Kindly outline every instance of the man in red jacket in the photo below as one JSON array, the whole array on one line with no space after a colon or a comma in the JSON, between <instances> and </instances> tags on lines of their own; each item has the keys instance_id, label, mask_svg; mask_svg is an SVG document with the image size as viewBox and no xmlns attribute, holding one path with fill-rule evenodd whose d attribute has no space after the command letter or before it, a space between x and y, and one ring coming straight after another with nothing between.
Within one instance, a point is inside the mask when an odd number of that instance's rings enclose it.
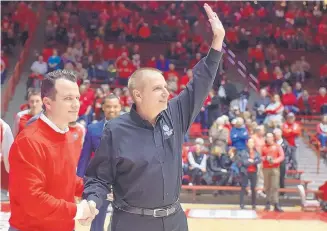
<instances>
[{"instance_id":1,"label":"man in red jacket","mask_svg":"<svg viewBox=\"0 0 327 231\"><path fill-rule=\"evenodd\" d=\"M63 70L58 70L48 74L42 82L41 93L44 111L34 123L24 129L16 138L11 148L9 156L10 169L9 176L9 190L11 207L10 230L31 231L73 231L76 219L83 223L90 223L97 213L94 202L88 202L84 200L79 204L75 204L74 196L81 196L84 187L82 179L76 176L76 162L74 158L80 150L76 147L73 133L69 132L68 124L77 119L80 104L79 99L80 95L75 75L69 71Z\"/></svg>"},{"instance_id":2,"label":"man in red jacket","mask_svg":"<svg viewBox=\"0 0 327 231\"><path fill-rule=\"evenodd\" d=\"M287 157L290 159L288 160L292 162L293 169L296 170L298 166L296 155L297 149L296 139L300 136L301 132L301 128L299 124L296 122L295 121L295 114L291 112L287 114L287 118L286 122L282 125L283 136L286 140L291 148L291 153L290 151L291 156Z\"/></svg>"},{"instance_id":3,"label":"man in red jacket","mask_svg":"<svg viewBox=\"0 0 327 231\"><path fill-rule=\"evenodd\" d=\"M277 212L283 212L279 204L279 196L278 191L280 187L280 164L284 159L284 152L281 146L274 141L274 137L272 133L266 133L266 143L262 150L262 154L264 181L264 186L267 197L267 203L264 211L270 211L270 207L271 203L274 204L274 210Z\"/></svg>"}]
</instances>

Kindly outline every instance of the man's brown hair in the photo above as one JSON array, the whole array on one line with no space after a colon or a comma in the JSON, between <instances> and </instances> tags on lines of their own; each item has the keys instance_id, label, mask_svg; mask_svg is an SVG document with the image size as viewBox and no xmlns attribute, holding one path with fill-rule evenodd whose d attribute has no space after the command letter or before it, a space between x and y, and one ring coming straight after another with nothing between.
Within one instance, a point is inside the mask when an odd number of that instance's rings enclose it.
<instances>
[{"instance_id":1,"label":"man's brown hair","mask_svg":"<svg viewBox=\"0 0 327 231\"><path fill-rule=\"evenodd\" d=\"M41 99L43 100L44 97L47 97L53 100L55 100L56 93L55 84L58 79L65 79L75 83L77 82L77 79L75 74L73 71L65 70L55 70L57 71L50 72L46 74L44 80L42 80L41 87ZM43 110L45 110L45 106L43 104Z\"/></svg>"},{"instance_id":2,"label":"man's brown hair","mask_svg":"<svg viewBox=\"0 0 327 231\"><path fill-rule=\"evenodd\" d=\"M65 79L75 83L77 82L77 80L76 76L73 71L65 70L55 70L57 71L50 72L47 74L42 82L41 87L41 98L47 97L53 99L54 101L56 95L55 84L58 79Z\"/></svg>"}]
</instances>

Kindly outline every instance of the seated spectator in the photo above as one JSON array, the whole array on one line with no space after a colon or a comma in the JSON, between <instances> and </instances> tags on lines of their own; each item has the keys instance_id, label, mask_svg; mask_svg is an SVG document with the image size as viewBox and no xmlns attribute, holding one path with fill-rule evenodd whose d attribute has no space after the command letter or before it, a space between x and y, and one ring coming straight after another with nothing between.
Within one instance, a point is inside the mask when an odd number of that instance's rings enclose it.
<instances>
[{"instance_id":1,"label":"seated spectator","mask_svg":"<svg viewBox=\"0 0 327 231\"><path fill-rule=\"evenodd\" d=\"M178 78L177 79L177 80L179 79L179 75L175 70L175 65L173 64L169 64L169 70L164 73L164 76L167 81L170 77Z\"/></svg>"},{"instance_id":2,"label":"seated spectator","mask_svg":"<svg viewBox=\"0 0 327 231\"><path fill-rule=\"evenodd\" d=\"M186 86L191 79L193 78L193 74L192 69L188 69L186 73L186 75L185 75L180 78L179 79L179 92L180 92L186 88Z\"/></svg>"},{"instance_id":3,"label":"seated spectator","mask_svg":"<svg viewBox=\"0 0 327 231\"><path fill-rule=\"evenodd\" d=\"M192 183L189 184L191 185L200 185L201 183L202 176L206 173L207 163L207 155L202 152L202 146L204 143L203 139L198 139L198 141L195 145L195 146L194 150L189 152L188 155L189 169L189 173L192 179Z\"/></svg>"},{"instance_id":4,"label":"seated spectator","mask_svg":"<svg viewBox=\"0 0 327 231\"><path fill-rule=\"evenodd\" d=\"M165 72L169 70L169 66L170 62L168 59L165 59L164 55L161 54L159 57L159 60L156 61L156 68L160 70L161 71Z\"/></svg>"},{"instance_id":5,"label":"seated spectator","mask_svg":"<svg viewBox=\"0 0 327 231\"><path fill-rule=\"evenodd\" d=\"M327 115L323 115L321 121L317 126L316 131L317 129L317 136L320 142L321 147L323 151L326 151L327 149Z\"/></svg>"},{"instance_id":6,"label":"seated spectator","mask_svg":"<svg viewBox=\"0 0 327 231\"><path fill-rule=\"evenodd\" d=\"M275 66L273 73L273 81L272 88L274 88L275 92L279 92L279 90L281 87L284 81L283 77L284 77L283 73L280 67L279 66Z\"/></svg>"},{"instance_id":7,"label":"seated spectator","mask_svg":"<svg viewBox=\"0 0 327 231\"><path fill-rule=\"evenodd\" d=\"M206 184L211 185L226 186L228 182L230 175L229 171L228 170L230 166L230 160L229 158L223 150L218 146L212 146L210 154L207 159L207 170L203 178L206 183Z\"/></svg>"},{"instance_id":8,"label":"seated spectator","mask_svg":"<svg viewBox=\"0 0 327 231\"><path fill-rule=\"evenodd\" d=\"M293 87L289 86L286 88L286 92L282 95L282 102L284 106L286 112L290 112L297 113L299 110L297 106L297 100L295 95L292 90L292 88Z\"/></svg>"},{"instance_id":9,"label":"seated spectator","mask_svg":"<svg viewBox=\"0 0 327 231\"><path fill-rule=\"evenodd\" d=\"M304 90L303 93L298 100L297 105L298 108L301 115L312 115L312 109L313 101L311 95L310 97L308 91Z\"/></svg>"},{"instance_id":10,"label":"seated spectator","mask_svg":"<svg viewBox=\"0 0 327 231\"><path fill-rule=\"evenodd\" d=\"M88 79L88 73L86 69L84 68L83 67L81 63L77 63L76 66L75 72L77 76L77 79L82 81Z\"/></svg>"},{"instance_id":11,"label":"seated spectator","mask_svg":"<svg viewBox=\"0 0 327 231\"><path fill-rule=\"evenodd\" d=\"M320 79L323 84L323 86L326 86L327 84L327 63L325 64L322 66L321 65L320 72Z\"/></svg>"},{"instance_id":12,"label":"seated spectator","mask_svg":"<svg viewBox=\"0 0 327 231\"><path fill-rule=\"evenodd\" d=\"M317 112L322 114L326 114L327 112L327 96L326 92L327 94L326 88L322 87L319 89L319 93L316 97L316 102Z\"/></svg>"},{"instance_id":13,"label":"seated spectator","mask_svg":"<svg viewBox=\"0 0 327 231\"><path fill-rule=\"evenodd\" d=\"M117 65L118 77L118 83L122 86L127 86L128 80L131 75L135 70L135 68L132 63L126 60L124 60L121 65Z\"/></svg>"},{"instance_id":14,"label":"seated spectator","mask_svg":"<svg viewBox=\"0 0 327 231\"><path fill-rule=\"evenodd\" d=\"M271 78L269 73L267 67L263 67L261 71L260 71L258 75L258 79L260 84L260 87L265 87L269 85L271 81Z\"/></svg>"},{"instance_id":15,"label":"seated spectator","mask_svg":"<svg viewBox=\"0 0 327 231\"><path fill-rule=\"evenodd\" d=\"M116 80L117 76L117 70L114 65L115 64L110 64L108 67L108 74L109 84L113 84Z\"/></svg>"},{"instance_id":16,"label":"seated spectator","mask_svg":"<svg viewBox=\"0 0 327 231\"><path fill-rule=\"evenodd\" d=\"M53 53L52 56L49 57L48 62L48 71L50 72L55 70L60 69L60 64L62 60L61 59L59 55L58 57L58 53L56 49L53 49Z\"/></svg>"},{"instance_id":17,"label":"seated spectator","mask_svg":"<svg viewBox=\"0 0 327 231\"><path fill-rule=\"evenodd\" d=\"M254 102L254 106L253 109L255 112L256 117L256 121L258 124L262 124L264 121L266 116L265 112L265 108L270 104L270 99L267 95L267 90L263 88L263 89L260 90L260 95L259 99Z\"/></svg>"},{"instance_id":18,"label":"seated spectator","mask_svg":"<svg viewBox=\"0 0 327 231\"><path fill-rule=\"evenodd\" d=\"M246 127L244 126L244 122L243 118L237 116L234 127L231 129L230 138L231 136L232 146L236 148L237 152L246 149L246 144L249 137Z\"/></svg>"},{"instance_id":19,"label":"seated spectator","mask_svg":"<svg viewBox=\"0 0 327 231\"><path fill-rule=\"evenodd\" d=\"M135 68L138 69L139 69L141 65L141 61L140 56L139 54L134 54L132 57L132 62Z\"/></svg>"},{"instance_id":20,"label":"seated spectator","mask_svg":"<svg viewBox=\"0 0 327 231\"><path fill-rule=\"evenodd\" d=\"M300 82L296 82L295 87L293 91L293 92L297 99L298 99L302 96L303 92L302 84Z\"/></svg>"}]
</instances>

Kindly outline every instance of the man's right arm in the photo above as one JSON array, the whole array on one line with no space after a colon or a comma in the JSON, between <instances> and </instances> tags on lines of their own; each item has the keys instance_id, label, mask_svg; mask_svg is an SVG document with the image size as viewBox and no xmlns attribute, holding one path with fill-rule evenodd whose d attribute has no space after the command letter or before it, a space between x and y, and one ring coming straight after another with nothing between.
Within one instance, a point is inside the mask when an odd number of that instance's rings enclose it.
<instances>
[{"instance_id":1,"label":"man's right arm","mask_svg":"<svg viewBox=\"0 0 327 231\"><path fill-rule=\"evenodd\" d=\"M84 187L83 198L89 201L91 200L95 202L98 209L102 206L103 201L107 199L107 196L109 192L110 185L113 185L115 177L116 169L116 159L115 154L112 147L112 134L109 127L110 122L108 122L103 132L99 146L95 153L94 157L91 161L86 171L84 182L85 182Z\"/></svg>"},{"instance_id":2,"label":"man's right arm","mask_svg":"<svg viewBox=\"0 0 327 231\"><path fill-rule=\"evenodd\" d=\"M46 171L46 157L35 148L31 142L25 138L23 138L14 142L10 150L9 158L10 168L9 180L12 184L9 184L9 192L12 199L20 204L22 210L24 210L28 215L46 220L73 220L77 211L77 207L75 203L66 201L62 199L58 199L46 192L46 185L50 182L47 182L45 171Z\"/></svg>"},{"instance_id":3,"label":"man's right arm","mask_svg":"<svg viewBox=\"0 0 327 231\"><path fill-rule=\"evenodd\" d=\"M88 128L86 133L84 142L83 146L79 160L77 168L77 174L78 176L83 178L85 174L86 170L87 167L90 161L92 150L92 137L90 129Z\"/></svg>"}]
</instances>

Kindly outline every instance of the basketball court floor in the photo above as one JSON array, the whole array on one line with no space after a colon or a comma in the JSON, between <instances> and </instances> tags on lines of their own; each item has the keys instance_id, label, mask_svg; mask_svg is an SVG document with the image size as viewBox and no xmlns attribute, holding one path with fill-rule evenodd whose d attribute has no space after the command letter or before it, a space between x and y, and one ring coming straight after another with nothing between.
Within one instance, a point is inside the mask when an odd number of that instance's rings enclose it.
<instances>
[{"instance_id":1,"label":"basketball court floor","mask_svg":"<svg viewBox=\"0 0 327 231\"><path fill-rule=\"evenodd\" d=\"M183 204L183 208L186 213L188 218L189 230L192 231L270 231L327 231L327 213L313 212L301 212L300 207L296 207L282 208L286 211L284 213L266 212L263 211L263 207L258 207L257 211L247 210L239 210L237 206L233 205L193 204ZM2 203L2 207L0 215L0 231L7 231L9 214L7 206ZM90 227L80 226L77 222L76 231L88 231ZM108 214L105 227L109 224L110 217Z\"/></svg>"}]
</instances>

